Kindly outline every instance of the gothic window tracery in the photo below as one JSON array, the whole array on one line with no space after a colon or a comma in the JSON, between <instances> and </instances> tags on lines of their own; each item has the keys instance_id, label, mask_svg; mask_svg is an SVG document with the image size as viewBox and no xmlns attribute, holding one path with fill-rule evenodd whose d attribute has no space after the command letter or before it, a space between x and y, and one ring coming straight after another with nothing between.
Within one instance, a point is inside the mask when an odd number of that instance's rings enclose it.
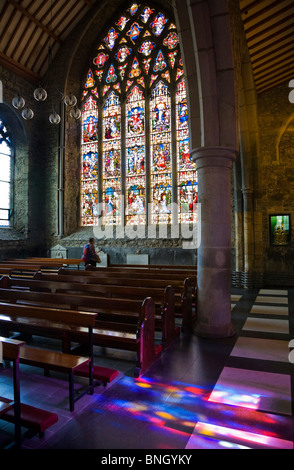
<instances>
[{"instance_id":1,"label":"gothic window tracery","mask_svg":"<svg viewBox=\"0 0 294 470\"><path fill-rule=\"evenodd\" d=\"M97 225L99 215L105 225L121 224L142 225L150 221L154 224L169 224L175 222L174 217L181 223L193 221L193 203L197 202L197 176L196 167L189 156L189 130L186 89L177 31L175 25L163 11L156 11L151 5L134 3L116 18L97 44L97 50L85 78L82 96L83 100L81 156L81 225ZM177 213L171 209L173 201L177 203Z\"/></svg>"}]
</instances>

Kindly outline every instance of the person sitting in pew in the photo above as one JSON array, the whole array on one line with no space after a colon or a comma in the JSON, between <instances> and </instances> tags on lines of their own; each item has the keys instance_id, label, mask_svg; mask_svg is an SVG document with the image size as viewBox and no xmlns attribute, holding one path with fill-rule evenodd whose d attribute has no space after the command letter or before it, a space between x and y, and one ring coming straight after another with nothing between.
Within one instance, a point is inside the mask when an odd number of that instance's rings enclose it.
<instances>
[{"instance_id":1,"label":"person sitting in pew","mask_svg":"<svg viewBox=\"0 0 294 470\"><path fill-rule=\"evenodd\" d=\"M88 266L96 267L96 263L101 263L100 257L99 256L95 249L94 243L94 239L92 236L89 240L89 242L85 245L83 249L83 253L81 258L84 262L85 263L85 267Z\"/></svg>"}]
</instances>

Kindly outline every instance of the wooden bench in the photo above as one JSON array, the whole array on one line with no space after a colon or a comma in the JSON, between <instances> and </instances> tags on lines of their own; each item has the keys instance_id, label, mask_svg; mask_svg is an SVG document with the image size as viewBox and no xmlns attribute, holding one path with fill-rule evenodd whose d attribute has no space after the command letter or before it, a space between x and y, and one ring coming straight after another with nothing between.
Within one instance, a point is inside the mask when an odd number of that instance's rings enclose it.
<instances>
[{"instance_id":1,"label":"wooden bench","mask_svg":"<svg viewBox=\"0 0 294 470\"><path fill-rule=\"evenodd\" d=\"M158 308L162 301L164 295L165 283L163 287L137 287L131 286L127 283L122 282L114 288L112 284L101 284L93 283L73 282L73 278L67 277L64 282L61 276L54 275L50 280L41 273L37 272L34 276L33 291L62 292L73 293L81 295L88 295L100 297L117 298L125 298L141 300L148 296L152 297ZM175 312L182 320L182 331L192 331L195 318L192 308L192 293L193 287L188 278L184 282L184 288L179 300L180 304L177 305L175 299ZM17 278L9 278L4 275L0 281L0 287L7 288L11 287L32 290L32 280ZM171 324L168 325L172 328Z\"/></svg>"},{"instance_id":2,"label":"wooden bench","mask_svg":"<svg viewBox=\"0 0 294 470\"><path fill-rule=\"evenodd\" d=\"M130 268L157 269L168 269L177 270L175 269L182 270L192 270L197 269L197 265L184 265L156 264L148 264L144 265L132 264L116 264L114 263L109 265L112 268Z\"/></svg>"},{"instance_id":3,"label":"wooden bench","mask_svg":"<svg viewBox=\"0 0 294 470\"><path fill-rule=\"evenodd\" d=\"M0 397L0 416L2 419L4 415L10 411L13 411L15 417L14 424L15 444L18 449L21 445L21 415L20 388L19 358L20 348L23 342L0 337L1 357L5 360L11 361L13 364L13 392L14 400L7 399L6 397Z\"/></svg>"},{"instance_id":4,"label":"wooden bench","mask_svg":"<svg viewBox=\"0 0 294 470\"><path fill-rule=\"evenodd\" d=\"M116 285L120 285L123 280L124 285L129 285L139 287L164 287L167 285L173 285L175 291L182 293L184 288L184 282L185 278L176 276L170 280L168 276L157 275L152 273L151 274L139 273L130 274L126 275L126 273L103 271L97 270L88 272L93 274L84 275L88 271L72 271L59 268L58 273L62 280L66 280L66 275L70 277L73 282L96 283L101 283L102 280L104 284ZM54 273L53 275L42 273L36 273L34 278L53 280L54 278ZM192 279L191 282L195 283Z\"/></svg>"},{"instance_id":5,"label":"wooden bench","mask_svg":"<svg viewBox=\"0 0 294 470\"><path fill-rule=\"evenodd\" d=\"M152 298L146 298L140 305L140 309L134 317L135 321L132 323L108 321L101 321L99 329L94 322L91 337L93 344L106 347L128 350L136 352L137 358L135 369L135 376L143 375L156 358L161 349L155 346L155 307ZM33 334L61 339L63 352L68 354L71 350L71 343L76 342L80 344L87 344L88 332L84 325L78 325L78 319L73 323L75 327L65 325L65 320L67 312L71 315L78 314L93 314L96 318L98 313L74 310L39 307L33 305L29 307L21 304L5 304L5 306L16 307L25 307L35 309L45 309L47 317L42 322L29 319L26 322L22 320L9 315L0 302L0 313L4 312L0 317L0 326L8 336L10 330L21 332L25 334ZM29 282L21 279L20 283ZM51 312L58 312L52 316Z\"/></svg>"},{"instance_id":6,"label":"wooden bench","mask_svg":"<svg viewBox=\"0 0 294 470\"><path fill-rule=\"evenodd\" d=\"M197 265L193 266L189 265L190 266L178 265L167 265L145 264L140 265L136 264L111 264L107 266L103 266L97 265L97 269L107 270L112 271L146 271L144 272L152 271L160 273L169 273L173 274L180 273L185 273L188 275L195 276L197 273Z\"/></svg>"},{"instance_id":7,"label":"wooden bench","mask_svg":"<svg viewBox=\"0 0 294 470\"><path fill-rule=\"evenodd\" d=\"M78 328L83 327L85 331L85 338L84 342L88 347L88 357L85 357L31 347L26 345L20 348L19 362L42 368L47 371L52 370L59 371L67 374L69 383L69 398L70 410L74 411L74 402L84 394L79 393L77 397L74 396L74 373L81 367L88 366L88 372L89 384L84 393L94 393L93 360L93 328L95 324L96 313L66 310L6 303L0 301L0 326L6 328L6 336L8 336L8 331L20 331L21 333L52 335L66 341L66 335L74 327Z\"/></svg>"},{"instance_id":8,"label":"wooden bench","mask_svg":"<svg viewBox=\"0 0 294 470\"><path fill-rule=\"evenodd\" d=\"M101 286L112 286L112 290L117 289L122 286L135 287L143 287L148 289L159 288L163 289L168 285L172 285L175 293L175 313L177 316L182 318L182 331L192 332L196 317L193 308L193 297L194 283L189 277L183 280L174 280L170 283L168 279L155 279L125 278L118 278L114 276L106 277L100 277L80 275L78 274L69 275L62 274L62 270L58 275L54 274L47 274L40 272L36 272L33 279L40 280L56 281L57 280L67 282L69 277L71 282L84 285L88 284L97 285L97 293Z\"/></svg>"},{"instance_id":9,"label":"wooden bench","mask_svg":"<svg viewBox=\"0 0 294 470\"><path fill-rule=\"evenodd\" d=\"M1 266L0 269L0 274L5 274L9 275L13 270L13 268L9 267Z\"/></svg>"},{"instance_id":10,"label":"wooden bench","mask_svg":"<svg viewBox=\"0 0 294 470\"><path fill-rule=\"evenodd\" d=\"M6 289L0 287L0 298L3 300L16 303L24 303L34 305L49 306L59 308L66 308L74 310L85 310L94 312L98 314L95 321L95 327L101 329L105 329L105 322L126 323L125 330L129 329L129 324L138 322L138 317L143 300L147 297L150 292L146 289L138 294L137 299L127 297L111 298L91 296L69 293L60 293L39 292L33 291L35 281L30 282L31 290L27 291L11 288L11 285L16 282L8 278L6 284L10 288ZM161 345L164 350L170 345L179 334L179 329L175 324L174 299L174 291L172 286L167 286L164 291L156 292L158 305L158 308L155 307L155 327L161 334ZM1 280L0 286L4 284L4 279Z\"/></svg>"},{"instance_id":11,"label":"wooden bench","mask_svg":"<svg viewBox=\"0 0 294 470\"><path fill-rule=\"evenodd\" d=\"M184 290L188 285L184 280L189 278L189 286L191 283L191 308L194 310L189 313L189 315L194 315L189 323L185 320L184 325L187 332L188 329L193 332L193 324L196 320L197 285L197 280L196 269L180 269L176 270L166 269L159 269L140 267L125 267L121 268L103 267L97 267L97 268L89 266L84 269L86 270L70 270L63 267L58 270L58 275L69 275L71 279L74 276L84 276L92 278L101 279L105 282L109 283L109 281L104 281L105 278L116 279L122 279L130 285L130 279L136 279L136 283L140 279L145 286L145 280L151 280L155 283L156 280L160 280L164 283L173 285L176 289L176 296L178 296L178 300L176 303L176 313L179 317L182 309L183 309L181 293L181 286ZM118 283L115 281L110 281L111 284ZM187 311L187 306L184 307Z\"/></svg>"},{"instance_id":12,"label":"wooden bench","mask_svg":"<svg viewBox=\"0 0 294 470\"><path fill-rule=\"evenodd\" d=\"M52 273L57 272L60 267L72 265L76 265L79 271L81 260L75 259L44 258L26 258L24 259L14 259L4 260L0 261L0 273L4 274L19 275L25 278L33 276L34 272L39 271L48 272Z\"/></svg>"},{"instance_id":13,"label":"wooden bench","mask_svg":"<svg viewBox=\"0 0 294 470\"><path fill-rule=\"evenodd\" d=\"M150 275L163 278L163 276L171 280L176 278L181 279L190 278L194 285L194 291L193 295L196 296L197 294L197 266L193 266L175 265L172 266L168 265L141 265L143 266L135 265L109 265L111 266L103 267L99 266L95 267L86 267L85 272L98 271L117 273L121 273L126 275L131 274L137 274L141 276L142 274L150 276Z\"/></svg>"},{"instance_id":14,"label":"wooden bench","mask_svg":"<svg viewBox=\"0 0 294 470\"><path fill-rule=\"evenodd\" d=\"M182 272L166 271L150 269L139 269L131 268L133 269L123 268L123 269L104 267L97 267L97 268L89 266L82 270L69 269L65 267L61 267L58 269L58 273L64 275L68 274L68 275L72 276L76 275L81 276L104 277L112 277L121 278L125 277L129 278L146 279L156 279L163 280L170 283L174 280L183 282L185 278L189 276L194 283L196 283L196 273L186 272Z\"/></svg>"},{"instance_id":15,"label":"wooden bench","mask_svg":"<svg viewBox=\"0 0 294 470\"><path fill-rule=\"evenodd\" d=\"M19 366L21 351L24 345L24 342L9 338L0 337L0 342L3 347L3 359L13 362L13 372L14 394L14 404L3 410L0 417L2 420L14 423L16 431L16 439L18 447L20 447L21 437L21 427L28 428L30 431L37 432L41 438L47 429L58 421L58 414L25 404L20 402L20 373ZM12 402L9 400L0 398L1 401Z\"/></svg>"},{"instance_id":16,"label":"wooden bench","mask_svg":"<svg viewBox=\"0 0 294 470\"><path fill-rule=\"evenodd\" d=\"M129 275L150 278L151 276L154 278L168 279L170 282L174 279L181 279L190 278L194 287L193 295L196 297L197 293L197 266L181 266L177 265L173 266L167 265L144 265L140 266L136 265L111 265L106 267L98 266L96 267L88 266L82 271L79 274L91 275L97 272L107 273L111 273L114 275L122 275L129 278ZM66 268L64 272L69 273Z\"/></svg>"},{"instance_id":17,"label":"wooden bench","mask_svg":"<svg viewBox=\"0 0 294 470\"><path fill-rule=\"evenodd\" d=\"M18 264L20 263L26 265L32 265L49 266L60 267L66 265L78 265L78 266L82 263L82 259L78 259L56 258L34 257L30 257L32 258L23 258L25 259L18 258L14 258L7 260L3 260L3 262L14 264Z\"/></svg>"}]
</instances>

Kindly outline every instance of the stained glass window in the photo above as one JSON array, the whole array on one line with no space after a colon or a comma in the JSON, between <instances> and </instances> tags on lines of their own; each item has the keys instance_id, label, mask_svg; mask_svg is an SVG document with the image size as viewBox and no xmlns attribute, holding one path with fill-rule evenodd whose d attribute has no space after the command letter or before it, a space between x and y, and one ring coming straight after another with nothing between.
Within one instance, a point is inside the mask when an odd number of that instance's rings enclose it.
<instances>
[{"instance_id":1,"label":"stained glass window","mask_svg":"<svg viewBox=\"0 0 294 470\"><path fill-rule=\"evenodd\" d=\"M96 225L98 213L97 211L98 199L98 111L97 104L94 98L90 96L85 103L82 119L82 138L81 185L81 225Z\"/></svg>"},{"instance_id":2,"label":"stained glass window","mask_svg":"<svg viewBox=\"0 0 294 470\"><path fill-rule=\"evenodd\" d=\"M0 227L8 227L10 223L9 221L10 217L10 206L11 178L11 140L7 129L0 118Z\"/></svg>"},{"instance_id":3,"label":"stained glass window","mask_svg":"<svg viewBox=\"0 0 294 470\"><path fill-rule=\"evenodd\" d=\"M196 168L196 164L192 162L189 151L189 139L188 118L187 99L184 79L183 78L177 86L176 99L176 114L177 136L177 154L178 176L178 214L180 223L191 222L196 222L196 213L194 205L197 203L198 195L198 185Z\"/></svg>"},{"instance_id":4,"label":"stained glass window","mask_svg":"<svg viewBox=\"0 0 294 470\"><path fill-rule=\"evenodd\" d=\"M106 225L115 224L120 222L121 171L121 106L118 95L112 91L108 96L105 102L103 112L103 167L102 171L103 181L103 201L105 205L103 223Z\"/></svg>"},{"instance_id":5,"label":"stained glass window","mask_svg":"<svg viewBox=\"0 0 294 470\"><path fill-rule=\"evenodd\" d=\"M152 5L132 3L127 9L113 19L112 25L101 34L94 57L86 70L82 95L83 102L82 135L81 217L82 225L94 225L98 223L98 216L102 215L104 225L124 224L131 225L143 225L150 221L154 224L169 224L177 220L183 223L196 221L193 214L193 205L197 200L197 177L196 166L191 161L189 151L189 129L186 90L178 36L175 24L163 11L156 10ZM102 214L97 214L98 201L103 203ZM178 202L178 211L171 210L172 202Z\"/></svg>"},{"instance_id":6,"label":"stained glass window","mask_svg":"<svg viewBox=\"0 0 294 470\"><path fill-rule=\"evenodd\" d=\"M170 93L167 87L161 80L153 90L150 101L151 119L151 179L152 205L151 220L153 224L160 223L171 223L172 186L172 170L171 147L171 102Z\"/></svg>"}]
</instances>

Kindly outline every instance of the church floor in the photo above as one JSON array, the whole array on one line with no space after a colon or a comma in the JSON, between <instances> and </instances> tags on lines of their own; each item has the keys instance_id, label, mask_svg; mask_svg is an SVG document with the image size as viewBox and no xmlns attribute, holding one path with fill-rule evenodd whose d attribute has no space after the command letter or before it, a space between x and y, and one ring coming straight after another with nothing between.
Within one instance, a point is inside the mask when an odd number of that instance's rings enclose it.
<instances>
[{"instance_id":1,"label":"church floor","mask_svg":"<svg viewBox=\"0 0 294 470\"><path fill-rule=\"evenodd\" d=\"M134 379L133 374L134 353L104 349L95 346L95 363L119 370L119 376L107 387L97 387L94 395L86 395L76 402L74 413L68 410L68 387L66 377L57 374L45 377L40 369L21 365L21 401L25 403L56 412L59 418L57 423L47 430L43 438L25 436L25 429L22 445L22 449L94 449L102 451L117 449L133 451L137 449L161 449L166 453L176 449L187 454L196 449L293 449L294 431L293 417L294 377L294 365L289 360L289 341L294 338L294 289L266 289L258 290L232 289L232 320L237 332L233 338L210 340L182 334L141 379ZM0 371L0 395L12 396L11 381L11 370L5 368ZM0 421L0 447L14 431L11 424ZM76 386L86 383L80 378Z\"/></svg>"}]
</instances>

